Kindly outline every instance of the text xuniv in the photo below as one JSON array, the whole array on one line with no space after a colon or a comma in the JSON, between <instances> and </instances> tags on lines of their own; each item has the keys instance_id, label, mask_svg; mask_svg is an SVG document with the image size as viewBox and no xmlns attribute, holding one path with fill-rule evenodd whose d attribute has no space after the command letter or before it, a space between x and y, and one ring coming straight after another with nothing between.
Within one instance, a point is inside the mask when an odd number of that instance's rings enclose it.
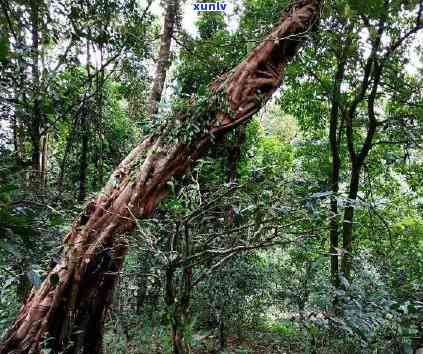
<instances>
[{"instance_id":1,"label":"text xuniv","mask_svg":"<svg viewBox=\"0 0 423 354\"><path fill-rule=\"evenodd\" d=\"M193 3L193 10L196 11L225 11L227 4L218 2L216 3Z\"/></svg>"}]
</instances>

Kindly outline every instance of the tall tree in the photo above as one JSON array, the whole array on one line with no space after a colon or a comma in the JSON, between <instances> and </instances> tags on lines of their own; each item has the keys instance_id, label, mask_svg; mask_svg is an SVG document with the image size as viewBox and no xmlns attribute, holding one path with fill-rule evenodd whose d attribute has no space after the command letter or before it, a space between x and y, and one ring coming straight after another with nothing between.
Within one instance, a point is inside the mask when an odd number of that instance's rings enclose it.
<instances>
[{"instance_id":1,"label":"tall tree","mask_svg":"<svg viewBox=\"0 0 423 354\"><path fill-rule=\"evenodd\" d=\"M171 45L177 18L179 11L179 4L180 0L168 0L164 18L163 31L161 37L158 61L157 62L155 76L150 96L148 102L148 112L150 116L154 115L157 111L162 95L166 78L167 71L170 65L170 53Z\"/></svg>"},{"instance_id":2,"label":"tall tree","mask_svg":"<svg viewBox=\"0 0 423 354\"><path fill-rule=\"evenodd\" d=\"M342 109L345 127L346 142L351 166L347 200L346 206L344 210L342 233L344 254L342 258L341 271L348 280L351 276L352 264L354 210L360 187L360 180L364 164L373 146L373 142L380 127L389 122L389 114L387 121L382 122L382 114L377 113L378 103L383 108L383 103L380 99L380 91L383 83L389 81L392 76L391 68L397 60L397 51L417 32L423 28L422 12L423 8L423 2L419 1L414 4L417 15L412 16L405 33L396 33L395 29L396 12L401 3L385 1L375 4L375 18L372 22L369 17L363 16L361 26L370 32L369 42L370 46L370 52L368 58L364 60L364 65L361 69L362 78L358 83L358 88L351 92L350 98L345 103ZM360 124L360 116L366 118L365 131L363 138L358 141L355 137L356 131L355 126ZM388 44L384 44L382 36L387 36L391 39ZM347 36L354 35L346 27ZM359 14L359 8L353 8ZM356 61L354 65L360 65Z\"/></svg>"},{"instance_id":3,"label":"tall tree","mask_svg":"<svg viewBox=\"0 0 423 354\"><path fill-rule=\"evenodd\" d=\"M148 217L159 201L165 197L167 183L173 177L183 174L190 165L201 156L213 142L215 137L222 135L251 118L263 105L280 85L285 67L294 56L304 39L303 35L315 24L320 10L318 0L300 0L286 12L270 34L231 72L219 78L211 85L209 94L204 96L194 96L188 101L175 107L174 116L159 133L149 136L126 157L115 171L99 196L88 204L64 240L63 256L38 289L33 289L28 299L0 347L0 354L15 351L23 353L39 353L45 344L55 352L95 354L102 352L102 339L104 318L126 250L125 239L119 236L132 230L136 223L135 217Z\"/></svg>"},{"instance_id":4,"label":"tall tree","mask_svg":"<svg viewBox=\"0 0 423 354\"><path fill-rule=\"evenodd\" d=\"M40 26L41 18L40 3L36 0L30 2L30 19L32 27L31 30L31 38L32 42L31 47L31 55L32 61L31 65L32 71L32 114L30 128L30 135L32 143L32 170L34 180L38 180L41 169L40 167L41 155L41 131L40 131L42 124L41 122L43 118L41 114L41 103L40 80Z\"/></svg>"}]
</instances>

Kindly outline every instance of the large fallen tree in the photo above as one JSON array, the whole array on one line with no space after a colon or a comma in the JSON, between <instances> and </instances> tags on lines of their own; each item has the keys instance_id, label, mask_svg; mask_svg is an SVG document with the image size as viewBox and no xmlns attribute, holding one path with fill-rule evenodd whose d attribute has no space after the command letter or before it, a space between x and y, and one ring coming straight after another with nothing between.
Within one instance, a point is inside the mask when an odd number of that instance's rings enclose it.
<instances>
[{"instance_id":1,"label":"large fallen tree","mask_svg":"<svg viewBox=\"0 0 423 354\"><path fill-rule=\"evenodd\" d=\"M0 353L42 353L44 348L50 348L49 352L94 354L102 352L102 339L105 314L112 297L114 286L127 249L123 235L134 229L136 217L148 217L166 193L168 181L175 176L179 176L213 144L216 138L245 122L260 109L280 85L286 65L293 57L318 18L320 7L320 0L300 0L283 14L280 21L269 35L231 72L219 78L212 84L207 97L193 97L184 107L174 110L174 118L157 134L151 135L133 149L113 173L108 183L96 199L88 203L78 219L73 224L71 230L65 238L62 258L38 289L34 288L19 313L16 320L0 346Z\"/></svg>"}]
</instances>

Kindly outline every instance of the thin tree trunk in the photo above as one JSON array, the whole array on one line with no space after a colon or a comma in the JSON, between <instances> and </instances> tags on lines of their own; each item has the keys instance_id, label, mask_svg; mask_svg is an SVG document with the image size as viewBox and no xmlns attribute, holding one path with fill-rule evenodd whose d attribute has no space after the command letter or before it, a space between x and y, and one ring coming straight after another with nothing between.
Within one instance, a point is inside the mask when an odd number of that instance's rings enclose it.
<instances>
[{"instance_id":1,"label":"thin tree trunk","mask_svg":"<svg viewBox=\"0 0 423 354\"><path fill-rule=\"evenodd\" d=\"M138 255L138 269L137 286L136 311L138 315L142 314L147 299L150 299L150 304L153 311L156 309L157 305L160 295L160 291L156 291L159 287L157 283L157 279L150 280L148 275L151 271L153 265L148 252L143 252Z\"/></svg>"},{"instance_id":2,"label":"thin tree trunk","mask_svg":"<svg viewBox=\"0 0 423 354\"><path fill-rule=\"evenodd\" d=\"M178 278L176 275L177 268L173 268L171 264L166 272L165 287L165 302L167 306L168 313L171 319L171 334L173 346L173 354L192 354L191 343L187 333L192 325L191 306L192 278L192 267L189 263L181 269L181 273ZM185 260L191 257L191 239L188 227L184 224L184 233L178 233L169 242L169 251L172 249L177 249L180 244L183 248L183 252L182 256Z\"/></svg>"},{"instance_id":3,"label":"thin tree trunk","mask_svg":"<svg viewBox=\"0 0 423 354\"><path fill-rule=\"evenodd\" d=\"M142 312L146 298L147 294L148 281L148 277L146 274L150 271L151 267L151 262L142 258L142 256L146 256L146 254L142 254L139 258L139 271L138 269L139 275L137 281L138 291L137 289L136 311L139 316Z\"/></svg>"},{"instance_id":4,"label":"thin tree trunk","mask_svg":"<svg viewBox=\"0 0 423 354\"><path fill-rule=\"evenodd\" d=\"M79 173L79 188L78 201L81 202L85 200L87 192L86 189L87 172L88 166L88 158L89 140L89 136L88 125L86 121L86 116L83 121L82 130L82 136L80 156Z\"/></svg>"},{"instance_id":5,"label":"thin tree trunk","mask_svg":"<svg viewBox=\"0 0 423 354\"><path fill-rule=\"evenodd\" d=\"M369 122L365 139L359 154L354 153L354 149L352 129L352 123L355 112L355 108L350 110L347 119L347 142L349 146L351 162L351 175L348 199L348 204L344 211L343 230L343 244L344 254L342 259L341 270L344 276L351 281L352 259L353 226L355 202L358 195L361 170L372 146L372 142L377 131L378 124L375 113L375 102L379 84L383 70L383 66L376 61L376 57L370 57L368 63L374 67L371 77L373 80L370 94L367 99L367 107ZM380 33L379 42L381 37Z\"/></svg>"},{"instance_id":6,"label":"thin tree trunk","mask_svg":"<svg viewBox=\"0 0 423 354\"><path fill-rule=\"evenodd\" d=\"M103 153L104 155L103 147L104 139L103 122L104 96L104 70L97 70L96 85L96 99L97 115L96 120L98 136L98 154L97 173L95 178L97 179L96 183L100 188L103 184L104 176L104 168ZM100 65L103 65L103 48L101 43L99 47L100 53Z\"/></svg>"},{"instance_id":7,"label":"thin tree trunk","mask_svg":"<svg viewBox=\"0 0 423 354\"><path fill-rule=\"evenodd\" d=\"M339 173L340 165L333 158L331 175L332 181L331 185L332 187L332 191L336 196L331 196L330 205L331 212L330 229L330 249L331 271L331 281L334 286L338 288L340 284L338 274L339 276L339 260L338 256L339 240L339 227L338 204L336 195L339 190Z\"/></svg>"},{"instance_id":8,"label":"thin tree trunk","mask_svg":"<svg viewBox=\"0 0 423 354\"><path fill-rule=\"evenodd\" d=\"M343 53L339 59L332 92L332 97L330 117L330 127L329 138L332 161L330 179L331 189L332 195L330 201L331 216L330 223L330 249L331 271L331 280L333 285L337 288L340 286L339 273L339 259L338 255L339 239L339 226L338 203L337 195L339 191L339 184L341 164L340 151L340 147L342 132L342 125L339 124L339 111L341 96L341 85L344 79L346 60L346 50L349 46L349 36L347 42L343 49Z\"/></svg>"},{"instance_id":9,"label":"thin tree trunk","mask_svg":"<svg viewBox=\"0 0 423 354\"><path fill-rule=\"evenodd\" d=\"M78 201L81 202L85 200L86 196L86 186L88 163L89 135L89 124L88 120L91 115L91 108L88 100L87 104L85 107L85 113L82 118L81 131L82 136L81 140L81 144L79 170L79 188ZM90 51L90 43L87 38L86 45L86 59L87 61L86 65L87 77L90 77L90 62L91 58ZM90 37L91 31L89 28L88 32Z\"/></svg>"},{"instance_id":10,"label":"thin tree trunk","mask_svg":"<svg viewBox=\"0 0 423 354\"><path fill-rule=\"evenodd\" d=\"M42 187L45 188L47 187L48 171L47 173L48 165L48 140L49 134L45 133L42 138L41 141L41 177Z\"/></svg>"},{"instance_id":11,"label":"thin tree trunk","mask_svg":"<svg viewBox=\"0 0 423 354\"><path fill-rule=\"evenodd\" d=\"M31 183L35 186L39 185L40 180L41 146L40 142L41 138L41 124L40 94L39 90L40 86L39 59L39 44L40 40L39 35L39 5L38 0L33 0L30 5L31 9L31 22L32 26L31 31L32 45L31 49L32 67L32 107L30 127L30 133L32 145L32 178Z\"/></svg>"},{"instance_id":12,"label":"thin tree trunk","mask_svg":"<svg viewBox=\"0 0 423 354\"><path fill-rule=\"evenodd\" d=\"M187 337L187 330L191 323L191 316L190 312L192 269L189 267L183 270L181 277L178 282L175 278L176 268L171 268L166 272L165 299L167 310L171 320L171 334L173 346L173 354L191 354L191 344Z\"/></svg>"},{"instance_id":13,"label":"thin tree trunk","mask_svg":"<svg viewBox=\"0 0 423 354\"><path fill-rule=\"evenodd\" d=\"M148 217L162 198L166 196L167 182L173 177L182 175L193 162L202 156L213 142L212 137L222 135L251 118L272 95L281 83L284 68L296 53L304 38L302 34L315 24L319 11L320 0L300 0L289 12L284 14L280 22L269 36L259 44L247 58L230 73L215 81L211 87L212 95L207 106L200 105L206 114L202 114L205 131L201 129L189 140L174 135L190 127L192 118L198 124L200 118L189 110L175 113L177 118L157 136L149 136L128 155L114 172L106 186L96 199L88 203L64 240L64 249L62 258L38 289L33 289L26 303L21 309L14 323L0 347L0 353L5 354L14 351L22 353L40 353L45 339L54 352L93 354L101 353L104 318L126 250L126 244L121 236L134 229L136 224L133 217Z\"/></svg>"},{"instance_id":14,"label":"thin tree trunk","mask_svg":"<svg viewBox=\"0 0 423 354\"><path fill-rule=\"evenodd\" d=\"M159 52L159 56L156 68L155 76L150 96L148 102L148 112L150 116L154 115L157 111L162 95L167 72L170 64L170 49L177 15L179 6L179 0L168 0L166 10Z\"/></svg>"},{"instance_id":15,"label":"thin tree trunk","mask_svg":"<svg viewBox=\"0 0 423 354\"><path fill-rule=\"evenodd\" d=\"M225 303L221 303L221 306L219 307L217 317L218 315L218 320L219 340L219 349L220 351L224 351L226 349L227 345L227 335L225 323Z\"/></svg>"},{"instance_id":16,"label":"thin tree trunk","mask_svg":"<svg viewBox=\"0 0 423 354\"><path fill-rule=\"evenodd\" d=\"M41 138L39 134L39 132L37 128L33 126L33 129L31 139L32 144L31 163L32 171L31 184L35 186L39 185L40 178L40 174L41 148ZM34 122L31 124L36 125Z\"/></svg>"},{"instance_id":17,"label":"thin tree trunk","mask_svg":"<svg viewBox=\"0 0 423 354\"><path fill-rule=\"evenodd\" d=\"M98 187L97 174L99 170L99 155L98 148L97 146L93 146L92 164L94 165L94 171L96 171L95 175L93 176L92 183L92 190L96 192Z\"/></svg>"},{"instance_id":18,"label":"thin tree trunk","mask_svg":"<svg viewBox=\"0 0 423 354\"><path fill-rule=\"evenodd\" d=\"M343 227L343 246L344 254L342 260L341 270L344 276L348 279L350 279L352 263L352 252L353 230L354 208L354 204L353 204L356 199L358 194L361 166L356 166L355 167L353 163L352 176L351 174L350 187L348 197L348 204L345 208L344 212Z\"/></svg>"},{"instance_id":19,"label":"thin tree trunk","mask_svg":"<svg viewBox=\"0 0 423 354\"><path fill-rule=\"evenodd\" d=\"M13 141L15 156L17 161L21 162L22 160L22 153L20 137L17 119L16 112L12 115L12 121L13 137Z\"/></svg>"},{"instance_id":20,"label":"thin tree trunk","mask_svg":"<svg viewBox=\"0 0 423 354\"><path fill-rule=\"evenodd\" d=\"M57 183L57 187L59 196L61 196L63 192L64 188L64 179L67 159L71 149L74 137L74 134L76 127L78 123L79 117L76 117L73 121L73 123L68 135L66 142L65 148L62 159L60 165L60 169Z\"/></svg>"}]
</instances>

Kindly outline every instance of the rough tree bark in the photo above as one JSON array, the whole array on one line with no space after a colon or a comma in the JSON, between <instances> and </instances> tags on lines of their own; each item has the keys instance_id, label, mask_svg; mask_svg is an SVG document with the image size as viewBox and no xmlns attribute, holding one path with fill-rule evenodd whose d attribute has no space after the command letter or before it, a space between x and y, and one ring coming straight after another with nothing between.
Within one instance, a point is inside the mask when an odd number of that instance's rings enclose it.
<instances>
[{"instance_id":1,"label":"rough tree bark","mask_svg":"<svg viewBox=\"0 0 423 354\"><path fill-rule=\"evenodd\" d=\"M270 35L257 46L242 63L229 73L216 80L210 87L212 94L202 116L204 129L198 131L188 143L185 139L172 139L172 134L188 129L186 124L193 124L189 112L176 112L176 118L159 134L150 136L134 148L113 173L108 183L96 199L89 202L65 238L62 258L39 288L32 291L0 346L0 353L41 353L46 345L54 352L94 354L102 352L103 325L105 316L126 250L124 235L135 228L135 217L148 217L161 199L166 196L167 182L174 176L182 175L192 163L202 155L218 136L222 135L251 118L272 95L281 83L284 69L295 54L318 17L320 6L320 0L301 0L296 2L290 10L285 13ZM195 107L196 101L194 97L192 103Z\"/></svg>"},{"instance_id":2,"label":"rough tree bark","mask_svg":"<svg viewBox=\"0 0 423 354\"><path fill-rule=\"evenodd\" d=\"M158 105L161 99L165 81L168 68L170 64L170 49L177 15L179 6L179 0L168 0L164 19L163 32L161 36L161 40L159 52L159 56L156 68L155 76L150 96L148 102L148 112L150 116L154 115L158 109Z\"/></svg>"}]
</instances>

